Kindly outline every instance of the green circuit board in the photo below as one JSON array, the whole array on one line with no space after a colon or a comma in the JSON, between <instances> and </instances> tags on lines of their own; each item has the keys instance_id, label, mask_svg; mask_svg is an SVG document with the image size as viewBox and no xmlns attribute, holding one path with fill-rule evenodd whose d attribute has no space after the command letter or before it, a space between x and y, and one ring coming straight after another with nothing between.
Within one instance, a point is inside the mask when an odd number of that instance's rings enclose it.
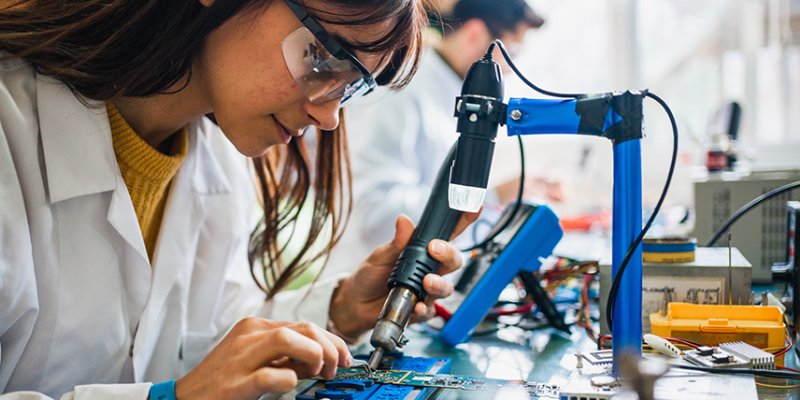
<instances>
[{"instance_id":1,"label":"green circuit board","mask_svg":"<svg viewBox=\"0 0 800 400\"><path fill-rule=\"evenodd\" d=\"M444 374L428 374L409 371L387 370L368 371L362 368L340 368L334 380L371 380L377 383L422 387L430 387L474 391L492 391L507 385L516 385L526 390L531 397L558 397L559 389L558 385L524 381L492 379L458 375Z\"/></svg>"}]
</instances>

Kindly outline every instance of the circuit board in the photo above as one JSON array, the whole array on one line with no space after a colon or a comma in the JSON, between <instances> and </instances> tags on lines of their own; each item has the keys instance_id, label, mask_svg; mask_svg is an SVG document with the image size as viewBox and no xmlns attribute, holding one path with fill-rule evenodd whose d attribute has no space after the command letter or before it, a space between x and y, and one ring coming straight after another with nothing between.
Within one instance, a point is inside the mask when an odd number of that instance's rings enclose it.
<instances>
[{"instance_id":1,"label":"circuit board","mask_svg":"<svg viewBox=\"0 0 800 400\"><path fill-rule=\"evenodd\" d=\"M296 400L315 400L328 399L351 400L369 400L373 399L390 400L426 400L436 396L436 394L440 389L432 387L418 387L403 385L382 384L370 378L370 373L362 366L346 369L340 369L340 374L330 380L319 380L302 390L296 396ZM449 372L450 364L449 359L417 357L405 357L400 353L387 353L382 360L378 370L384 371L393 370L414 371L431 374L445 373Z\"/></svg>"},{"instance_id":2,"label":"circuit board","mask_svg":"<svg viewBox=\"0 0 800 400\"><path fill-rule=\"evenodd\" d=\"M443 389L451 389L473 391L493 391L503 386L512 385L521 387L532 397L552 397L557 398L559 393L559 386L550 384L523 381L480 378L468 376L445 374L429 374L410 371L390 370L380 370L369 372L362 368L340 368L334 380L370 380L376 383L418 387L429 387Z\"/></svg>"}]
</instances>

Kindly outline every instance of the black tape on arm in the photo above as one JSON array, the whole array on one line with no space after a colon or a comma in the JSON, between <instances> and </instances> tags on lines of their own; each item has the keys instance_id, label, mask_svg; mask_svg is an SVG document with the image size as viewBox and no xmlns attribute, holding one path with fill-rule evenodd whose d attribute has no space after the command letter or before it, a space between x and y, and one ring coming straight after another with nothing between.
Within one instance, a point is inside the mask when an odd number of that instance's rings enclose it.
<instances>
[{"instance_id":1,"label":"black tape on arm","mask_svg":"<svg viewBox=\"0 0 800 400\"><path fill-rule=\"evenodd\" d=\"M576 113L581 116L577 133L606 137L616 144L635 139L641 139L643 135L643 99L648 91L644 90L639 92L626 91L618 93L578 99L575 107ZM620 116L621 120L604 131L603 129L609 108Z\"/></svg>"},{"instance_id":2,"label":"black tape on arm","mask_svg":"<svg viewBox=\"0 0 800 400\"><path fill-rule=\"evenodd\" d=\"M575 106L575 112L581 116L577 133L582 134L586 134L598 136L604 136L604 125L607 114L611 104L611 94L605 94L597 97L585 98L578 99Z\"/></svg>"},{"instance_id":3,"label":"black tape on arm","mask_svg":"<svg viewBox=\"0 0 800 400\"><path fill-rule=\"evenodd\" d=\"M627 91L613 95L611 101L611 107L623 120L610 127L604 136L608 137L615 144L621 143L633 139L641 139L643 136L643 100L648 90L644 90L637 92Z\"/></svg>"}]
</instances>

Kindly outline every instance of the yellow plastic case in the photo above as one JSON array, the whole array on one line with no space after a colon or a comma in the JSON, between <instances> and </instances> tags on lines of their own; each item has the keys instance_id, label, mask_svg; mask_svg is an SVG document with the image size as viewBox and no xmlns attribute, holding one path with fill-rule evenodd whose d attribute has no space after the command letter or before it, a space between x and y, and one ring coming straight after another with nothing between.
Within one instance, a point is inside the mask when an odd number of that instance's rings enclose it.
<instances>
[{"instance_id":1,"label":"yellow plastic case","mask_svg":"<svg viewBox=\"0 0 800 400\"><path fill-rule=\"evenodd\" d=\"M663 315L659 312L650 314L651 329L652 333L659 336L684 339L710 346L715 346L720 343L741 341L773 353L782 350L785 346L785 333L786 327L783 320L783 315L778 307L772 306L726 305L700 305L675 302L668 305L667 316ZM783 366L783 355L775 359L777 364Z\"/></svg>"}]
</instances>

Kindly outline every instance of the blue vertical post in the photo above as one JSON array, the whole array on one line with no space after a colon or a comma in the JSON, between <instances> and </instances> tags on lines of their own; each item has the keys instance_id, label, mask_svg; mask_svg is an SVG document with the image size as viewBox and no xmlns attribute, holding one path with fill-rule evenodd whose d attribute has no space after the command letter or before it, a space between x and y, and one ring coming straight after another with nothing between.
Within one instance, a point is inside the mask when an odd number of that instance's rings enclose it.
<instances>
[{"instance_id":1,"label":"blue vertical post","mask_svg":"<svg viewBox=\"0 0 800 400\"><path fill-rule=\"evenodd\" d=\"M612 230L612 276L616 276L620 266L630 245L640 233L642 228L641 163L641 154L640 139L632 139L614 145L613 223ZM612 331L613 339L613 374L618 375L620 354L631 353L641 357L642 329L641 317L642 311L642 249L640 243L628 264L619 286L614 310Z\"/></svg>"}]
</instances>

